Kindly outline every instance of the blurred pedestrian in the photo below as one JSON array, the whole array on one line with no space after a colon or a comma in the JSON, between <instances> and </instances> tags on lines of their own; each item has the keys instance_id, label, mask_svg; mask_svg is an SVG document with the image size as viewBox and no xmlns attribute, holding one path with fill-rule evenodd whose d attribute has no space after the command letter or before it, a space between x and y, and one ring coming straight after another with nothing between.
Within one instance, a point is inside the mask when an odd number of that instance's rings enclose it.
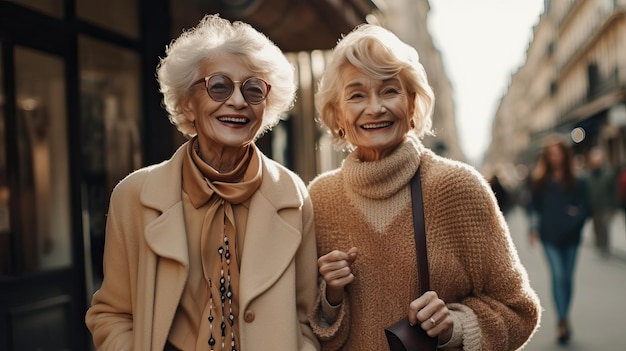
<instances>
[{"instance_id":1,"label":"blurred pedestrian","mask_svg":"<svg viewBox=\"0 0 626 351\"><path fill-rule=\"evenodd\" d=\"M549 135L545 140L536 166L532 172L530 182L532 197L530 205L530 235L531 245L540 239L550 268L552 283L552 292L558 318L557 337L558 343L565 344L569 341L571 334L571 326L568 319L573 294L575 265L583 226L589 213L588 194L585 182L575 174L571 147L565 139L557 135Z\"/></svg>"},{"instance_id":2,"label":"blurred pedestrian","mask_svg":"<svg viewBox=\"0 0 626 351\"><path fill-rule=\"evenodd\" d=\"M598 147L594 147L588 152L587 163L587 170L585 173L585 179L588 185L589 201L593 225L595 242L595 247L602 256L607 256L609 253L609 224L617 206L616 177L616 172L606 164L603 151Z\"/></svg>"},{"instance_id":3,"label":"blurred pedestrian","mask_svg":"<svg viewBox=\"0 0 626 351\"><path fill-rule=\"evenodd\" d=\"M511 207L512 203L512 197L511 190L506 188L504 178L505 178L503 169L501 165L496 165L495 170L489 179L488 182L491 188L494 193L495 197L501 211L506 215Z\"/></svg>"},{"instance_id":4,"label":"blurred pedestrian","mask_svg":"<svg viewBox=\"0 0 626 351\"><path fill-rule=\"evenodd\" d=\"M617 172L616 178L616 184L618 196L618 203L624 216L626 217L626 164L622 164L619 168Z\"/></svg>"},{"instance_id":5,"label":"blurred pedestrian","mask_svg":"<svg viewBox=\"0 0 626 351\"><path fill-rule=\"evenodd\" d=\"M311 351L319 349L319 343L307 322L317 293L316 246L311 203L305 185L297 175L263 155L253 141L278 122L281 114L291 106L295 92L294 69L277 46L249 25L212 16L205 16L196 27L184 33L169 45L156 73L170 120L188 139L168 161L135 171L119 183L112 193L106 229L103 285L93 298L85 319L98 350L167 350L234 350Z\"/></svg>"},{"instance_id":6,"label":"blurred pedestrian","mask_svg":"<svg viewBox=\"0 0 626 351\"><path fill-rule=\"evenodd\" d=\"M455 350L514 350L524 345L538 326L541 308L511 240L507 224L484 177L468 165L440 157L422 144L421 138L430 132L434 95L416 51L390 32L376 25L362 25L344 37L334 49L316 95L316 106L322 121L338 146L351 151L339 168L320 175L309 186L314 207L321 282L319 299L311 322L325 350L388 350L384 329L404 318L439 340L439 348ZM419 295L412 203L422 199L411 197L410 182L419 171L421 178L431 291Z\"/></svg>"}]
</instances>

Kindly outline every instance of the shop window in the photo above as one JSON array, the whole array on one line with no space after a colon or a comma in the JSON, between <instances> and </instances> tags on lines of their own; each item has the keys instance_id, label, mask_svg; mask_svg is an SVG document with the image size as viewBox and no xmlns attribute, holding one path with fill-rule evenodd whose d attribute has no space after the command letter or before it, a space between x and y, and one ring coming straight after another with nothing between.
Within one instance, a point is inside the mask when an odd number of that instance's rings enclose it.
<instances>
[{"instance_id":1,"label":"shop window","mask_svg":"<svg viewBox=\"0 0 626 351\"><path fill-rule=\"evenodd\" d=\"M98 26L109 29L132 38L139 38L139 26L138 21L139 17L138 10L138 0L76 0L76 13L79 18L92 23Z\"/></svg>"},{"instance_id":2,"label":"shop window","mask_svg":"<svg viewBox=\"0 0 626 351\"><path fill-rule=\"evenodd\" d=\"M140 68L138 55L126 49L81 35L79 39L80 117L81 121L81 162L83 177L81 187L84 218L88 248L87 256L88 268L90 290L98 287L102 277L102 256L104 241L105 219L110 194L114 186L129 173L141 166L141 148L140 129L141 119L139 74Z\"/></svg>"},{"instance_id":3,"label":"shop window","mask_svg":"<svg viewBox=\"0 0 626 351\"><path fill-rule=\"evenodd\" d=\"M30 273L71 266L71 240L68 157L64 62L61 58L26 48L16 47L15 53L16 123L16 131L18 158L18 213L19 242L23 252L23 273Z\"/></svg>"},{"instance_id":4,"label":"shop window","mask_svg":"<svg viewBox=\"0 0 626 351\"><path fill-rule=\"evenodd\" d=\"M9 0L9 1L20 5L43 13L54 17L61 18L63 17L63 12L64 0Z\"/></svg>"}]
</instances>

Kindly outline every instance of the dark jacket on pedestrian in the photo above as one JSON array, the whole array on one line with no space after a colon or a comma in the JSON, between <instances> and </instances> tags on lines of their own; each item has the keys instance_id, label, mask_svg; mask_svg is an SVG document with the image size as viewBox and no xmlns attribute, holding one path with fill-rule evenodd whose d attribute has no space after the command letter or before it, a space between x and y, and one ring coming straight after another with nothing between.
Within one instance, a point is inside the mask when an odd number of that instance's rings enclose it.
<instances>
[{"instance_id":1,"label":"dark jacket on pedestrian","mask_svg":"<svg viewBox=\"0 0 626 351\"><path fill-rule=\"evenodd\" d=\"M531 228L538 231L540 239L544 242L561 246L576 245L580 243L582 228L590 214L590 209L587 184L582 178L576 179L575 186L569 189L564 187L559 183L555 181L549 181L544 188L540 190L536 189L532 190L532 199L530 204L531 220Z\"/></svg>"},{"instance_id":2,"label":"dark jacket on pedestrian","mask_svg":"<svg viewBox=\"0 0 626 351\"><path fill-rule=\"evenodd\" d=\"M596 170L591 170L586 173L585 178L588 188L590 209L592 213L596 213L600 211L610 211L618 207L618 201L616 181L616 172L612 169L604 167Z\"/></svg>"}]
</instances>

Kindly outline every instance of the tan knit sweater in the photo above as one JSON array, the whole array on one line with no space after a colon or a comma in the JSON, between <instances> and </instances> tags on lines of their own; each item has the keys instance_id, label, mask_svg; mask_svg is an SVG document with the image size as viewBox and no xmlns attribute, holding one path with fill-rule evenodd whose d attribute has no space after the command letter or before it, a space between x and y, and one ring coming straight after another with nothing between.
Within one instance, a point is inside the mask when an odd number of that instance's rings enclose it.
<instances>
[{"instance_id":1,"label":"tan knit sweater","mask_svg":"<svg viewBox=\"0 0 626 351\"><path fill-rule=\"evenodd\" d=\"M383 328L406 316L411 301L418 297L418 284L409 182L419 166L421 170L431 287L447 303L455 321L452 349L497 351L514 350L522 346L537 328L541 309L538 298L529 284L525 269L520 263L506 223L484 178L470 166L439 157L424 147L416 137L410 136L389 156L376 162L361 162L350 154L344 161L341 168L318 176L309 186L314 208L319 257L335 249L346 251L355 245L359 252L353 268L356 280L346 288L346 298L341 306L337 321L329 326L321 319L321 298L310 320L315 332L322 342L324 350L388 350ZM320 284L320 296L324 293L324 284Z\"/></svg>"}]
</instances>

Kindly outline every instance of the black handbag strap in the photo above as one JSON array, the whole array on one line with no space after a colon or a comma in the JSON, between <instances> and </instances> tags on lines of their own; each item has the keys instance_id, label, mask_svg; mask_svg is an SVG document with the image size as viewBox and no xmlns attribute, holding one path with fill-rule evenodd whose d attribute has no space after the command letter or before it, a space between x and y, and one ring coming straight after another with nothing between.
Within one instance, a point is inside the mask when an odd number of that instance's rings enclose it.
<instances>
[{"instance_id":1,"label":"black handbag strap","mask_svg":"<svg viewBox=\"0 0 626 351\"><path fill-rule=\"evenodd\" d=\"M430 290L430 282L427 255L426 234L423 208L421 182L420 169L418 168L410 183L411 189L411 194L413 213L413 219L416 249L418 273L419 281L419 296Z\"/></svg>"}]
</instances>

